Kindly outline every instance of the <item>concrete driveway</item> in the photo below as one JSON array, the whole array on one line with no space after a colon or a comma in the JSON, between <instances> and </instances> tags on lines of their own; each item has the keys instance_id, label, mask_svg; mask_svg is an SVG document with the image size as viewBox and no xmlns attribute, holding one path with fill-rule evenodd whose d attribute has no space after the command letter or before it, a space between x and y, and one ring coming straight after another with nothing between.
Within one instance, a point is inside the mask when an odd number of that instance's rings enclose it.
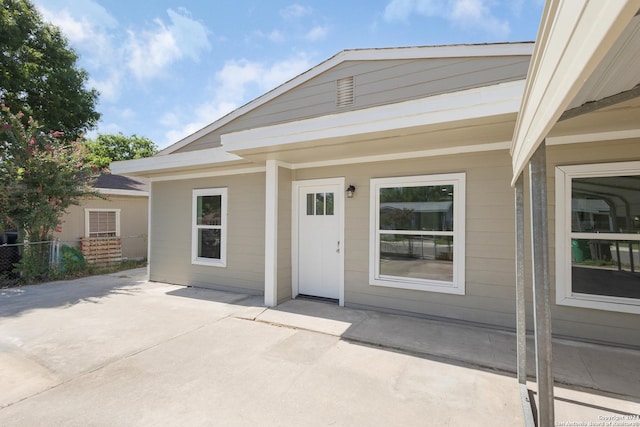
<instances>
[{"instance_id":1,"label":"concrete driveway","mask_svg":"<svg viewBox=\"0 0 640 427\"><path fill-rule=\"evenodd\" d=\"M0 291L0 425L5 426L208 426L213 425L236 426L522 426L523 420L516 379L501 366L513 366L510 335L497 330L486 336L481 330L459 325L454 333L430 321L341 308L324 303L295 300L274 310L264 308L260 297L145 282L145 270L133 270L121 273ZM592 395L571 391L561 402L560 415L579 422L578 414L629 414L638 408L637 401L600 396L590 401Z\"/></svg>"}]
</instances>

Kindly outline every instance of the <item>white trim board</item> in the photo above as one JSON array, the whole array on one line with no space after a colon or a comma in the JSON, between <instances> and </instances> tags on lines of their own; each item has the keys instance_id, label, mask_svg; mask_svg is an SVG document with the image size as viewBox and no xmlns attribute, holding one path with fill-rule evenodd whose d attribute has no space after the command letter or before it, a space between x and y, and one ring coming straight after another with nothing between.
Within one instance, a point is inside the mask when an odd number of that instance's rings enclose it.
<instances>
[{"instance_id":1,"label":"white trim board","mask_svg":"<svg viewBox=\"0 0 640 427\"><path fill-rule=\"evenodd\" d=\"M112 162L110 165L111 172L115 174L128 175L140 174L145 172L150 173L159 172L169 169L178 169L182 167L207 166L222 166L245 160L242 158L226 151L221 147L206 149L181 153L176 153L169 156L161 156L157 155L152 157L139 159Z\"/></svg>"},{"instance_id":2,"label":"white trim board","mask_svg":"<svg viewBox=\"0 0 640 427\"><path fill-rule=\"evenodd\" d=\"M259 173L264 173L266 169L263 165L258 167L246 168L217 171L208 171L189 173L170 175L165 175L149 178L149 182L157 182L179 180L193 179L223 176L228 176L244 174Z\"/></svg>"},{"instance_id":3,"label":"white trim board","mask_svg":"<svg viewBox=\"0 0 640 427\"><path fill-rule=\"evenodd\" d=\"M130 190L120 189L98 188L94 188L95 191L102 194L109 195L127 196L148 197L150 192L146 191Z\"/></svg>"},{"instance_id":4,"label":"white trim board","mask_svg":"<svg viewBox=\"0 0 640 427\"><path fill-rule=\"evenodd\" d=\"M159 155L163 156L172 153L243 115L323 73L332 68L346 61L416 59L468 57L503 56L530 56L533 51L533 43L529 42L522 43L504 43L469 45L452 45L394 48L345 50L272 90L257 98L161 151Z\"/></svg>"},{"instance_id":5,"label":"white trim board","mask_svg":"<svg viewBox=\"0 0 640 427\"><path fill-rule=\"evenodd\" d=\"M230 133L221 135L222 146L231 152L295 143L308 142L321 139L342 137L401 129L494 116L518 112L524 87L524 80L510 82L438 95L386 105L313 118Z\"/></svg>"}]
</instances>

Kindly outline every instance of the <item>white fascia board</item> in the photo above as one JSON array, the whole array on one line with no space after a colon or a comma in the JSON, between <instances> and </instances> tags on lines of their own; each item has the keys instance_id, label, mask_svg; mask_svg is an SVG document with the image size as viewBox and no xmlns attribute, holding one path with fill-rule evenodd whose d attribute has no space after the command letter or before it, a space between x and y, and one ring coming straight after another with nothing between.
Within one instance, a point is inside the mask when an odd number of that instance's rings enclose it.
<instances>
[{"instance_id":1,"label":"white fascia board","mask_svg":"<svg viewBox=\"0 0 640 427\"><path fill-rule=\"evenodd\" d=\"M120 189L98 188L94 188L95 191L102 194L108 195L127 196L148 197L149 193L146 191L130 190Z\"/></svg>"},{"instance_id":2,"label":"white fascia board","mask_svg":"<svg viewBox=\"0 0 640 427\"><path fill-rule=\"evenodd\" d=\"M591 74L613 45L640 7L640 0L620 0L600 1L578 0L549 0L545 7L531 63L529 68L526 88L516 125L511 150L513 174L513 185L537 148L578 93Z\"/></svg>"},{"instance_id":3,"label":"white fascia board","mask_svg":"<svg viewBox=\"0 0 640 427\"><path fill-rule=\"evenodd\" d=\"M454 45L390 48L345 50L340 52L332 57L246 104L190 135L162 150L158 155L165 155L170 154L196 140L221 127L239 117L340 64L347 61L394 60L439 58L474 57L503 56L530 56L533 51L533 43L525 42L521 43L506 43L467 45Z\"/></svg>"},{"instance_id":4,"label":"white fascia board","mask_svg":"<svg viewBox=\"0 0 640 427\"><path fill-rule=\"evenodd\" d=\"M112 162L110 166L111 173L127 175L159 172L163 170L185 167L192 167L212 165L222 166L226 163L242 160L242 158L233 154L227 152L220 147L214 148L174 154L140 159Z\"/></svg>"},{"instance_id":5,"label":"white fascia board","mask_svg":"<svg viewBox=\"0 0 640 427\"><path fill-rule=\"evenodd\" d=\"M499 115L518 112L524 87L524 79L495 85L438 95L420 99L336 114L220 135L222 144L228 151L233 152L250 149L313 141L328 138L332 138L409 128Z\"/></svg>"}]
</instances>

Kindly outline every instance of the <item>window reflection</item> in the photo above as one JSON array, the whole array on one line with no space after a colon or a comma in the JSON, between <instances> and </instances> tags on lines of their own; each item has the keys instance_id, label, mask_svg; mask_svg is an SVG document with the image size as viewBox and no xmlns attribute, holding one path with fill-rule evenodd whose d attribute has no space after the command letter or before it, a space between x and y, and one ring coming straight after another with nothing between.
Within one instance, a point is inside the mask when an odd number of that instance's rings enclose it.
<instances>
[{"instance_id":1,"label":"window reflection","mask_svg":"<svg viewBox=\"0 0 640 427\"><path fill-rule=\"evenodd\" d=\"M445 186L424 186L384 188L380 189L380 230L410 230L433 231L453 231L453 184Z\"/></svg>"},{"instance_id":2,"label":"window reflection","mask_svg":"<svg viewBox=\"0 0 640 427\"><path fill-rule=\"evenodd\" d=\"M607 176L600 177L572 178L571 220L572 233L580 233L571 239L572 277L572 292L584 294L612 296L640 299L640 242L620 235L620 239L612 238L604 238L600 233L625 234L640 234L640 176ZM593 236L585 239L585 234Z\"/></svg>"},{"instance_id":3,"label":"window reflection","mask_svg":"<svg viewBox=\"0 0 640 427\"><path fill-rule=\"evenodd\" d=\"M453 278L453 236L413 235L387 234L380 234L380 275L452 282Z\"/></svg>"}]
</instances>

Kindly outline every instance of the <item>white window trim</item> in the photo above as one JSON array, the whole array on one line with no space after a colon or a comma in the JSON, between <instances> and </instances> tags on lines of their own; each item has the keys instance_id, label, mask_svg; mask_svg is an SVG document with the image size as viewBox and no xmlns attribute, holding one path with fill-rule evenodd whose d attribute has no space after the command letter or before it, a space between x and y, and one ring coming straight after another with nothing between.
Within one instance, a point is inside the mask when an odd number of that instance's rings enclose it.
<instances>
[{"instance_id":1,"label":"white window trim","mask_svg":"<svg viewBox=\"0 0 640 427\"><path fill-rule=\"evenodd\" d=\"M116 237L120 237L121 233L120 228L120 217L121 209L103 208L84 208L85 218L85 230L84 234L88 239L90 236L90 212L115 212L116 216Z\"/></svg>"},{"instance_id":2,"label":"white window trim","mask_svg":"<svg viewBox=\"0 0 640 427\"><path fill-rule=\"evenodd\" d=\"M227 228L227 188L212 188L210 189L194 189L192 192L192 264L199 265L221 267L226 267ZM200 257L198 255L198 228L212 228L207 226L198 226L196 217L197 215L197 198L200 196L214 196L219 194L222 198L221 203L221 223L220 228L221 232L220 259L215 259Z\"/></svg>"},{"instance_id":3,"label":"white window trim","mask_svg":"<svg viewBox=\"0 0 640 427\"><path fill-rule=\"evenodd\" d=\"M560 305L629 313L640 314L640 300L629 298L576 293L572 292L572 263L570 242L572 237L571 226L571 183L573 178L636 175L640 175L640 161L629 162L560 166L556 167L555 174L556 208L556 236L555 240L556 254L556 304ZM619 239L640 240L640 235L635 234L605 233L600 233L603 238L610 237Z\"/></svg>"},{"instance_id":4,"label":"white window trim","mask_svg":"<svg viewBox=\"0 0 640 427\"><path fill-rule=\"evenodd\" d=\"M465 179L466 173L453 173L449 174L426 175L388 178L375 178L370 180L370 228L369 281L370 285L462 295L465 294ZM379 275L379 189L391 186L431 186L434 185L454 185L454 216L453 221L454 253L453 282L383 276ZM429 234L438 234L438 232L423 232Z\"/></svg>"}]
</instances>

